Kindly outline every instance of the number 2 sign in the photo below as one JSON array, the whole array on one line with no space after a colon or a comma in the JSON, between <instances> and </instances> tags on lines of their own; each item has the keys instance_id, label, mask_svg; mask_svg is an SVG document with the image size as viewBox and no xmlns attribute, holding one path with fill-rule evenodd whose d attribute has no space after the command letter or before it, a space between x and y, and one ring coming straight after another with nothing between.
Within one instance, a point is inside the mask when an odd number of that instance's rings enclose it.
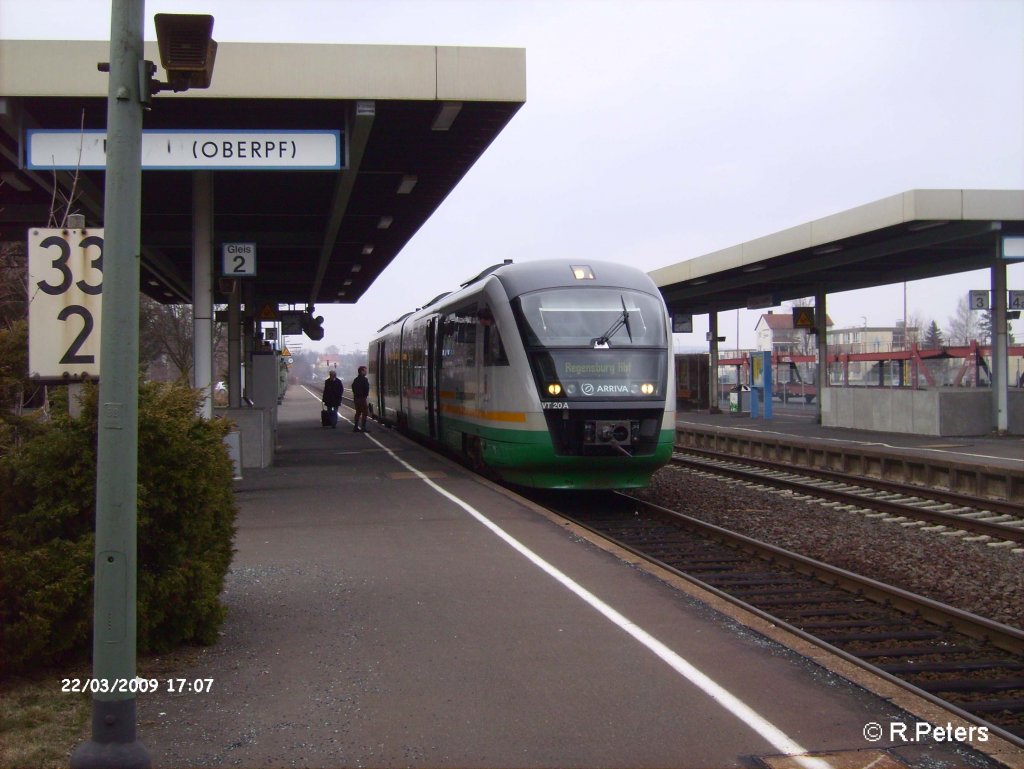
<instances>
[{"instance_id":1,"label":"number 2 sign","mask_svg":"<svg viewBox=\"0 0 1024 769\"><path fill-rule=\"evenodd\" d=\"M103 267L103 230L33 228L28 231L29 365L29 374L34 378L67 381L99 377L99 357Z\"/></svg>"},{"instance_id":2,"label":"number 2 sign","mask_svg":"<svg viewBox=\"0 0 1024 769\"><path fill-rule=\"evenodd\" d=\"M250 277L256 275L256 243L223 243L222 248L222 276L227 277Z\"/></svg>"}]
</instances>

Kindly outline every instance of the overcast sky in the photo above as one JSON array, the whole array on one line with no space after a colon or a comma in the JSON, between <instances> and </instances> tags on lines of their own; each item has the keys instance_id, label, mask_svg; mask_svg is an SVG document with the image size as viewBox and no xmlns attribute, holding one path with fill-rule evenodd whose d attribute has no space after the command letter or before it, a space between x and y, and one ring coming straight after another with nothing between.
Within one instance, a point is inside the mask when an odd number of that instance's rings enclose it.
<instances>
[{"instance_id":1,"label":"overcast sky","mask_svg":"<svg viewBox=\"0 0 1024 769\"><path fill-rule=\"evenodd\" d=\"M156 12L213 13L217 41L513 46L526 48L528 101L442 206L357 305L318 306L327 319L324 346L363 347L378 327L497 262L555 257L621 261L650 271L908 190L920 188L1024 189L1024 0L277 0L148 0L146 39L156 39L151 20ZM99 0L1 0L0 38L108 39L110 4ZM903 285L829 295L829 313L836 326L891 326L903 315ZM968 289L988 289L988 271L907 284L908 315L945 326ZM752 347L758 311L739 312L740 346ZM737 312L720 315L725 350L736 345ZM703 345L706 318L696 317L694 334L678 338L687 345ZM1024 291L1024 263L1009 271L1009 288Z\"/></svg>"}]
</instances>

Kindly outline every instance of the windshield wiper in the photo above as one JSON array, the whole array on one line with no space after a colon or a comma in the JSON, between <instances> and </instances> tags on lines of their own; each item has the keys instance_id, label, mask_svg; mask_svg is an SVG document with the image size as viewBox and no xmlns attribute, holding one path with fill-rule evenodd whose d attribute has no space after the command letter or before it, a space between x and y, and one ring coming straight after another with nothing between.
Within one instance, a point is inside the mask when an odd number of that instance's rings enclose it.
<instances>
[{"instance_id":1,"label":"windshield wiper","mask_svg":"<svg viewBox=\"0 0 1024 769\"><path fill-rule=\"evenodd\" d=\"M591 340L593 348L607 348L609 340L624 326L631 343L633 340L629 323L629 312L626 307L623 296L619 295L622 306L622 311L616 320L609 329L600 336Z\"/></svg>"}]
</instances>

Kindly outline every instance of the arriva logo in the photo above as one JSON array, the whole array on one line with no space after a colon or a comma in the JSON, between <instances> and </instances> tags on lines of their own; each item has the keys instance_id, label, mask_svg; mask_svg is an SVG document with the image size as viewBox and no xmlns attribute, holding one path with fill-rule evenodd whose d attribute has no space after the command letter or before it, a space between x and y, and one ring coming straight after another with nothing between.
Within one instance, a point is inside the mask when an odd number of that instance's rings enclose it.
<instances>
[{"instance_id":1,"label":"arriva logo","mask_svg":"<svg viewBox=\"0 0 1024 769\"><path fill-rule=\"evenodd\" d=\"M581 390L584 395L607 394L629 394L630 390L627 385L595 385L591 383L585 383L581 385Z\"/></svg>"}]
</instances>

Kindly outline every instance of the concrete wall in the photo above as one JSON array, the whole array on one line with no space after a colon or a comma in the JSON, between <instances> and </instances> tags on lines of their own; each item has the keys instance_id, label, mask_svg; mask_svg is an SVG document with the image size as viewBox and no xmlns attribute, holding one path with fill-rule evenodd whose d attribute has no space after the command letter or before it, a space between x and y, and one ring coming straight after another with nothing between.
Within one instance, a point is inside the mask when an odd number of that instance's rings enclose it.
<instances>
[{"instance_id":1,"label":"concrete wall","mask_svg":"<svg viewBox=\"0 0 1024 769\"><path fill-rule=\"evenodd\" d=\"M274 436L271 416L266 409L246 407L236 409L224 408L215 408L214 416L226 418L235 425L240 435L242 468L259 468L272 466L274 457Z\"/></svg>"},{"instance_id":2,"label":"concrete wall","mask_svg":"<svg viewBox=\"0 0 1024 769\"><path fill-rule=\"evenodd\" d=\"M822 426L937 436L966 436L991 434L994 430L991 390L975 388L947 388L926 390L862 387L827 387L822 394ZM1012 389L1008 394L1008 430L1013 435L1024 434L1024 392Z\"/></svg>"},{"instance_id":3,"label":"concrete wall","mask_svg":"<svg viewBox=\"0 0 1024 769\"><path fill-rule=\"evenodd\" d=\"M1015 435L1024 435L1024 391L1011 389L1008 394L1008 429L1010 434Z\"/></svg>"}]
</instances>

